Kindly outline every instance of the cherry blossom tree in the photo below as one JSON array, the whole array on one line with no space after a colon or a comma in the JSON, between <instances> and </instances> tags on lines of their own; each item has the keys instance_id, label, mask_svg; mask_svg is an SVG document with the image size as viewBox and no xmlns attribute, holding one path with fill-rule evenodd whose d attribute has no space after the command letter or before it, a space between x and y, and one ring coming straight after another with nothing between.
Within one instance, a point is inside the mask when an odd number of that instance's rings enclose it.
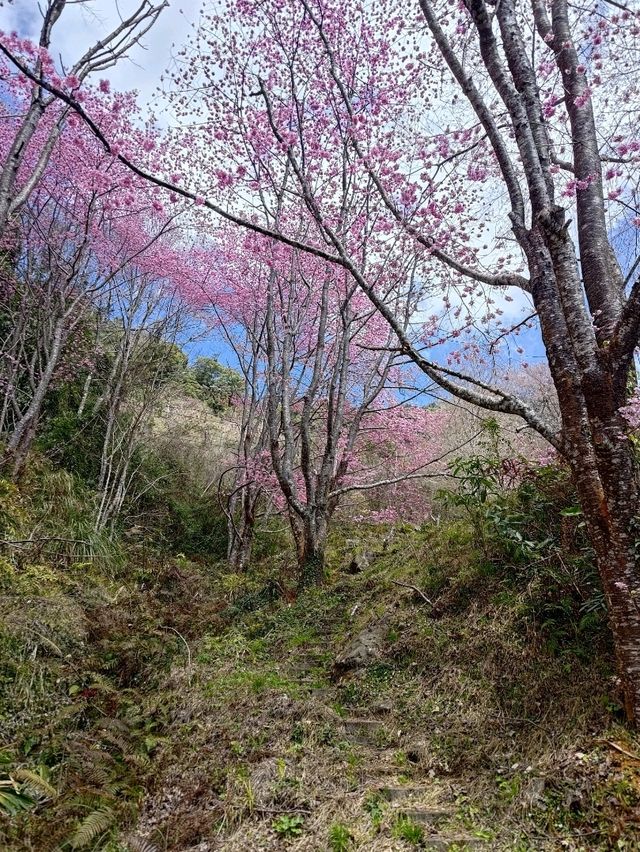
<instances>
[{"instance_id":1,"label":"cherry blossom tree","mask_svg":"<svg viewBox=\"0 0 640 852\"><path fill-rule=\"evenodd\" d=\"M387 321L401 347L426 376L445 391L482 408L519 416L563 455L571 467L607 597L628 717L640 718L640 580L637 569L638 468L623 410L634 380L633 355L640 332L640 282L635 261L625 279L615 255L613 234L640 225L637 203L639 151L635 62L640 34L639 11L624 4L599 3L573 7L564 0L523 4L470 0L457 4L421 0L411 13L391 2L375 6L293 0L282 3L233 3L225 17L213 14L201 27L193 48L199 62L185 62L177 77L178 89L198 89L210 132L202 135L196 155L208 154L207 166L198 166L210 195L238 199L276 197L284 179L288 192L308 213L310 250L331 253ZM421 274L442 288L442 301L424 347L416 347L391 307L374 286L339 218L347 172L350 196L357 184L362 206L376 219L376 234L406 233L423 249ZM537 318L559 402L560 424L546 419L534 406L500 383L496 369L471 370L463 347L441 358L440 342L467 333L471 349L510 330L499 314L507 298L523 301ZM278 223L273 234L290 240L296 236Z\"/></svg>"},{"instance_id":2,"label":"cherry blossom tree","mask_svg":"<svg viewBox=\"0 0 640 852\"><path fill-rule=\"evenodd\" d=\"M251 279L247 281L237 277L237 267L228 253L225 257L223 283L211 293L212 303L211 308L215 315L215 325L234 353L235 362L243 381L242 394L231 400L238 428L233 464L224 470L218 480L219 502L226 516L228 537L227 558L231 571L235 573L246 571L250 563L255 532L263 503L267 512L273 504L265 488L261 462L268 451L269 437L266 422L266 393L263 356L265 345L264 303Z\"/></svg>"},{"instance_id":3,"label":"cherry blossom tree","mask_svg":"<svg viewBox=\"0 0 640 852\"><path fill-rule=\"evenodd\" d=\"M622 232L633 242L640 221L637 199L640 144L637 109L637 62L640 19L636 3L600 2L570 5L566 0L467 0L454 4L440 0L419 0L412 9L387 0L375 5L321 0L231 1L220 12L205 16L191 46L184 49L175 77L176 107L190 127L181 139L184 178L137 161L131 151L115 154L121 162L175 195L189 198L229 220L344 269L388 325L400 350L442 391L484 409L514 415L552 444L571 467L608 603L627 715L640 720L640 580L637 567L638 467L625 410L635 382L633 356L640 334L640 282L636 257L622 271L615 250ZM524 320L509 314L507 301L525 304L526 316L538 324L558 400L560 423L550 419L501 380L501 370L491 359L508 346ZM418 280L428 283L430 317L419 344L376 284L375 263L406 248L400 234L411 240L418 257ZM82 104L54 83L47 88L75 111L110 151L109 135ZM272 216L282 199L304 212L307 222ZM357 249L365 228L373 232L365 264ZM19 69L33 80L39 78L14 55Z\"/></svg>"},{"instance_id":4,"label":"cherry blossom tree","mask_svg":"<svg viewBox=\"0 0 640 852\"><path fill-rule=\"evenodd\" d=\"M1 466L14 477L20 474L37 431L47 394L74 370L87 370L86 393L93 376L87 324L95 318L113 321L114 313L122 318L133 312L125 332L140 328L140 312L144 306L150 325L159 321L156 312L168 292L176 299L192 302L201 271L199 255L190 255L176 244L178 208L166 213L145 182L136 179L86 131L75 114L69 114L57 128L55 138L39 130L30 139L29 156L22 165L37 161L37 181L18 172L18 183L29 190L13 210L10 260L2 265L2 302L0 312L2 340L0 429L6 442ZM154 132L135 126L135 99L130 94L110 93L105 85L87 91L87 96L115 140L141 145L151 154L155 145ZM105 422L105 447L109 446L121 397L110 377L106 384L109 397ZM9 84L12 95L11 108L19 115L28 115L33 105L28 91ZM15 138L10 133L0 136L0 162L8 164L13 156ZM124 356L114 362L121 381L129 358ZM106 478L104 459L100 480L101 492ZM133 335L125 333L122 338L130 344ZM29 55L28 44L21 47Z\"/></svg>"},{"instance_id":5,"label":"cherry blossom tree","mask_svg":"<svg viewBox=\"0 0 640 852\"><path fill-rule=\"evenodd\" d=\"M1 144L4 154L0 171L0 239L4 236L11 221L24 205L42 177L70 114L70 108L36 82L12 75L2 74L5 90L2 100ZM45 77L82 98L83 94L79 90L87 79L116 65L149 31L167 4L166 0L157 4L144 0L110 32L88 47L70 68L57 67L49 52L53 31L68 4L68 0L49 0L42 9L42 23L37 44L16 35L3 35L3 43L30 60L34 75L38 79ZM101 89L108 91L107 80L100 82Z\"/></svg>"},{"instance_id":6,"label":"cherry blossom tree","mask_svg":"<svg viewBox=\"0 0 640 852\"><path fill-rule=\"evenodd\" d=\"M359 490L373 490L425 475L425 469L435 458L444 414L415 408L414 417L401 416L397 385L401 372L397 362L403 357L391 343L390 331L349 276L334 265L257 236L229 231L224 240L220 234L217 274L213 283L214 310L221 326L234 349L246 381L233 498L243 509L234 516L231 555L235 568L246 563L258 495L266 496L287 515L296 546L301 586L320 582L324 575L324 555L330 522L343 496ZM407 278L403 265L388 264L378 286L395 295L397 314L403 309L407 320L412 311L413 288L404 286Z\"/></svg>"}]
</instances>

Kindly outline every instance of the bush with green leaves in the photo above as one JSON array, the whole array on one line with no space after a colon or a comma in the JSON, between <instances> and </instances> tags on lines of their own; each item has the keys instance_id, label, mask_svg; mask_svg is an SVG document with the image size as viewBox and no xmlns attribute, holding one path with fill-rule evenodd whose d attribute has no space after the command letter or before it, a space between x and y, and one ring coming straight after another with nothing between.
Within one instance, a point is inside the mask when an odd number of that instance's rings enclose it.
<instances>
[{"instance_id":1,"label":"bush with green leaves","mask_svg":"<svg viewBox=\"0 0 640 852\"><path fill-rule=\"evenodd\" d=\"M523 458L502 458L494 447L485 454L454 459L449 470L457 480L457 489L439 492L438 497L443 506L466 517L474 530L475 540L487 564L518 586L529 588L528 609L547 634L552 648L557 650L578 638L583 639L601 633L606 606L596 566L586 532L585 524L568 470L560 463L537 465Z\"/></svg>"},{"instance_id":2,"label":"bush with green leaves","mask_svg":"<svg viewBox=\"0 0 640 852\"><path fill-rule=\"evenodd\" d=\"M276 833L283 837L290 838L295 838L303 834L304 818L299 814L280 814L272 823L272 827Z\"/></svg>"},{"instance_id":3,"label":"bush with green leaves","mask_svg":"<svg viewBox=\"0 0 640 852\"><path fill-rule=\"evenodd\" d=\"M198 357L188 371L186 386L188 392L207 403L215 413L221 413L231 406L234 397L242 393L243 387L243 378L238 372L220 363L215 357Z\"/></svg>"},{"instance_id":4,"label":"bush with green leaves","mask_svg":"<svg viewBox=\"0 0 640 852\"><path fill-rule=\"evenodd\" d=\"M163 457L157 452L147 451L136 456L141 495L135 504L136 515L145 518L145 536L152 539L160 549L183 553L188 556L205 556L212 559L225 559L227 548L227 530L226 519L221 511L216 497L210 493L202 494L202 489L194 487L186 471L181 468L177 462Z\"/></svg>"}]
</instances>

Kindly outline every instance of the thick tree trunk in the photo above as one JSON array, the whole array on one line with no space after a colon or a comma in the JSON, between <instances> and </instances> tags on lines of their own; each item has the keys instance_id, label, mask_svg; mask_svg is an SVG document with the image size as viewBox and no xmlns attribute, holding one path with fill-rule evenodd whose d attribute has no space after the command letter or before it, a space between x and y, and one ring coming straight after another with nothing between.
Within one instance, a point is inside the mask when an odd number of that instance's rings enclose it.
<instances>
[{"instance_id":1,"label":"thick tree trunk","mask_svg":"<svg viewBox=\"0 0 640 852\"><path fill-rule=\"evenodd\" d=\"M608 606L609 621L613 637L626 715L629 721L636 725L640 724L640 575L637 557L639 491L637 466L629 442L621 438L618 424L614 423L605 428L600 423L592 445L585 453L575 448L570 459L573 475L595 556Z\"/></svg>"},{"instance_id":2,"label":"thick tree trunk","mask_svg":"<svg viewBox=\"0 0 640 852\"><path fill-rule=\"evenodd\" d=\"M598 507L593 506L592 493L583 500L586 521L596 554L597 562L608 606L610 624L613 635L627 718L634 724L640 723L640 579L638 575L633 537L623 526L615 508L605 498ZM578 491L584 492L584 484ZM630 525L633 520L627 516Z\"/></svg>"},{"instance_id":3,"label":"thick tree trunk","mask_svg":"<svg viewBox=\"0 0 640 852\"><path fill-rule=\"evenodd\" d=\"M325 554L328 526L328 522L323 514L315 513L305 520L303 527L301 540L298 550L298 563L299 569L298 584L299 590L319 586L325 581Z\"/></svg>"},{"instance_id":4,"label":"thick tree trunk","mask_svg":"<svg viewBox=\"0 0 640 852\"><path fill-rule=\"evenodd\" d=\"M317 545L309 545L304 551L299 566L299 576L298 585L300 590L322 585L325 578L325 558L324 547Z\"/></svg>"},{"instance_id":5,"label":"thick tree trunk","mask_svg":"<svg viewBox=\"0 0 640 852\"><path fill-rule=\"evenodd\" d=\"M228 562L230 570L234 573L242 573L246 572L250 564L253 539L252 530L245 529L239 535L235 533L229 549Z\"/></svg>"}]
</instances>

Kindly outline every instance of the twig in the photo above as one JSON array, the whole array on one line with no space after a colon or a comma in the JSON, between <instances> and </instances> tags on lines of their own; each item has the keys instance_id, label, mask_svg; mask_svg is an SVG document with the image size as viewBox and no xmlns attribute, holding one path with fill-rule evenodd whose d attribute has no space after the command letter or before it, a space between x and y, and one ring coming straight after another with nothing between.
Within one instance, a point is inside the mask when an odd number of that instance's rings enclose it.
<instances>
[{"instance_id":1,"label":"twig","mask_svg":"<svg viewBox=\"0 0 640 852\"><path fill-rule=\"evenodd\" d=\"M395 580L391 581L396 585L407 588L413 591L417 594L428 604L433 607L435 606L433 602L429 599L421 589L414 585Z\"/></svg>"},{"instance_id":2,"label":"twig","mask_svg":"<svg viewBox=\"0 0 640 852\"><path fill-rule=\"evenodd\" d=\"M12 540L0 539L0 544L7 545L24 545L33 544L41 542L58 542L78 544L88 545L91 543L85 540L56 537L39 537L35 538L32 538L16 540Z\"/></svg>"},{"instance_id":3,"label":"twig","mask_svg":"<svg viewBox=\"0 0 640 852\"><path fill-rule=\"evenodd\" d=\"M290 808L282 809L261 807L259 808L253 808L254 812L266 814L279 814L298 813L307 815L311 815L312 812L310 810L301 808Z\"/></svg>"},{"instance_id":4,"label":"twig","mask_svg":"<svg viewBox=\"0 0 640 852\"><path fill-rule=\"evenodd\" d=\"M177 635L181 639L184 644L187 651L187 666L189 681L190 683L191 677L192 659L191 652L190 648L186 640L182 634L178 630L173 627L169 626L160 626L159 629L171 631Z\"/></svg>"},{"instance_id":5,"label":"twig","mask_svg":"<svg viewBox=\"0 0 640 852\"><path fill-rule=\"evenodd\" d=\"M614 742L607 740L601 740L600 742L606 744L613 749L622 754L636 761L640 761L640 756L634 753L627 750Z\"/></svg>"}]
</instances>

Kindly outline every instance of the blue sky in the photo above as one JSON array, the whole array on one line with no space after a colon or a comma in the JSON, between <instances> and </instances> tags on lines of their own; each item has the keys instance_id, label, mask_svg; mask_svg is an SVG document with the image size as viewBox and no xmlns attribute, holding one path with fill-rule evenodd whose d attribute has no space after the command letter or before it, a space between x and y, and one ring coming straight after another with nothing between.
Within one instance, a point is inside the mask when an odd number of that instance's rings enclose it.
<instances>
[{"instance_id":1,"label":"blue sky","mask_svg":"<svg viewBox=\"0 0 640 852\"><path fill-rule=\"evenodd\" d=\"M175 45L185 42L200 5L192 0L171 1L152 31L141 44L135 46L129 58L100 75L109 79L113 87L122 90L137 89L141 103L154 108L158 105L157 92L160 76L171 63ZM53 50L69 66L90 44L110 31L119 22L119 10L124 16L139 6L139 0L94 0L88 3L68 5L64 12L64 21L55 30ZM14 3L0 5L0 29L8 31L16 30L23 36L35 37L39 29L41 17L34 0L14 0ZM232 350L222 338L216 337L192 342L187 347L192 358L202 355L214 355L224 362L232 365L234 360ZM544 361L544 350L538 329L523 331L517 342L526 350L522 358L532 364ZM637 229L621 229L615 241L622 265L627 267L636 252ZM437 354L445 357L456 345L445 344ZM519 357L513 348L512 353L515 362ZM517 308L513 316L517 322L519 315Z\"/></svg>"}]
</instances>

